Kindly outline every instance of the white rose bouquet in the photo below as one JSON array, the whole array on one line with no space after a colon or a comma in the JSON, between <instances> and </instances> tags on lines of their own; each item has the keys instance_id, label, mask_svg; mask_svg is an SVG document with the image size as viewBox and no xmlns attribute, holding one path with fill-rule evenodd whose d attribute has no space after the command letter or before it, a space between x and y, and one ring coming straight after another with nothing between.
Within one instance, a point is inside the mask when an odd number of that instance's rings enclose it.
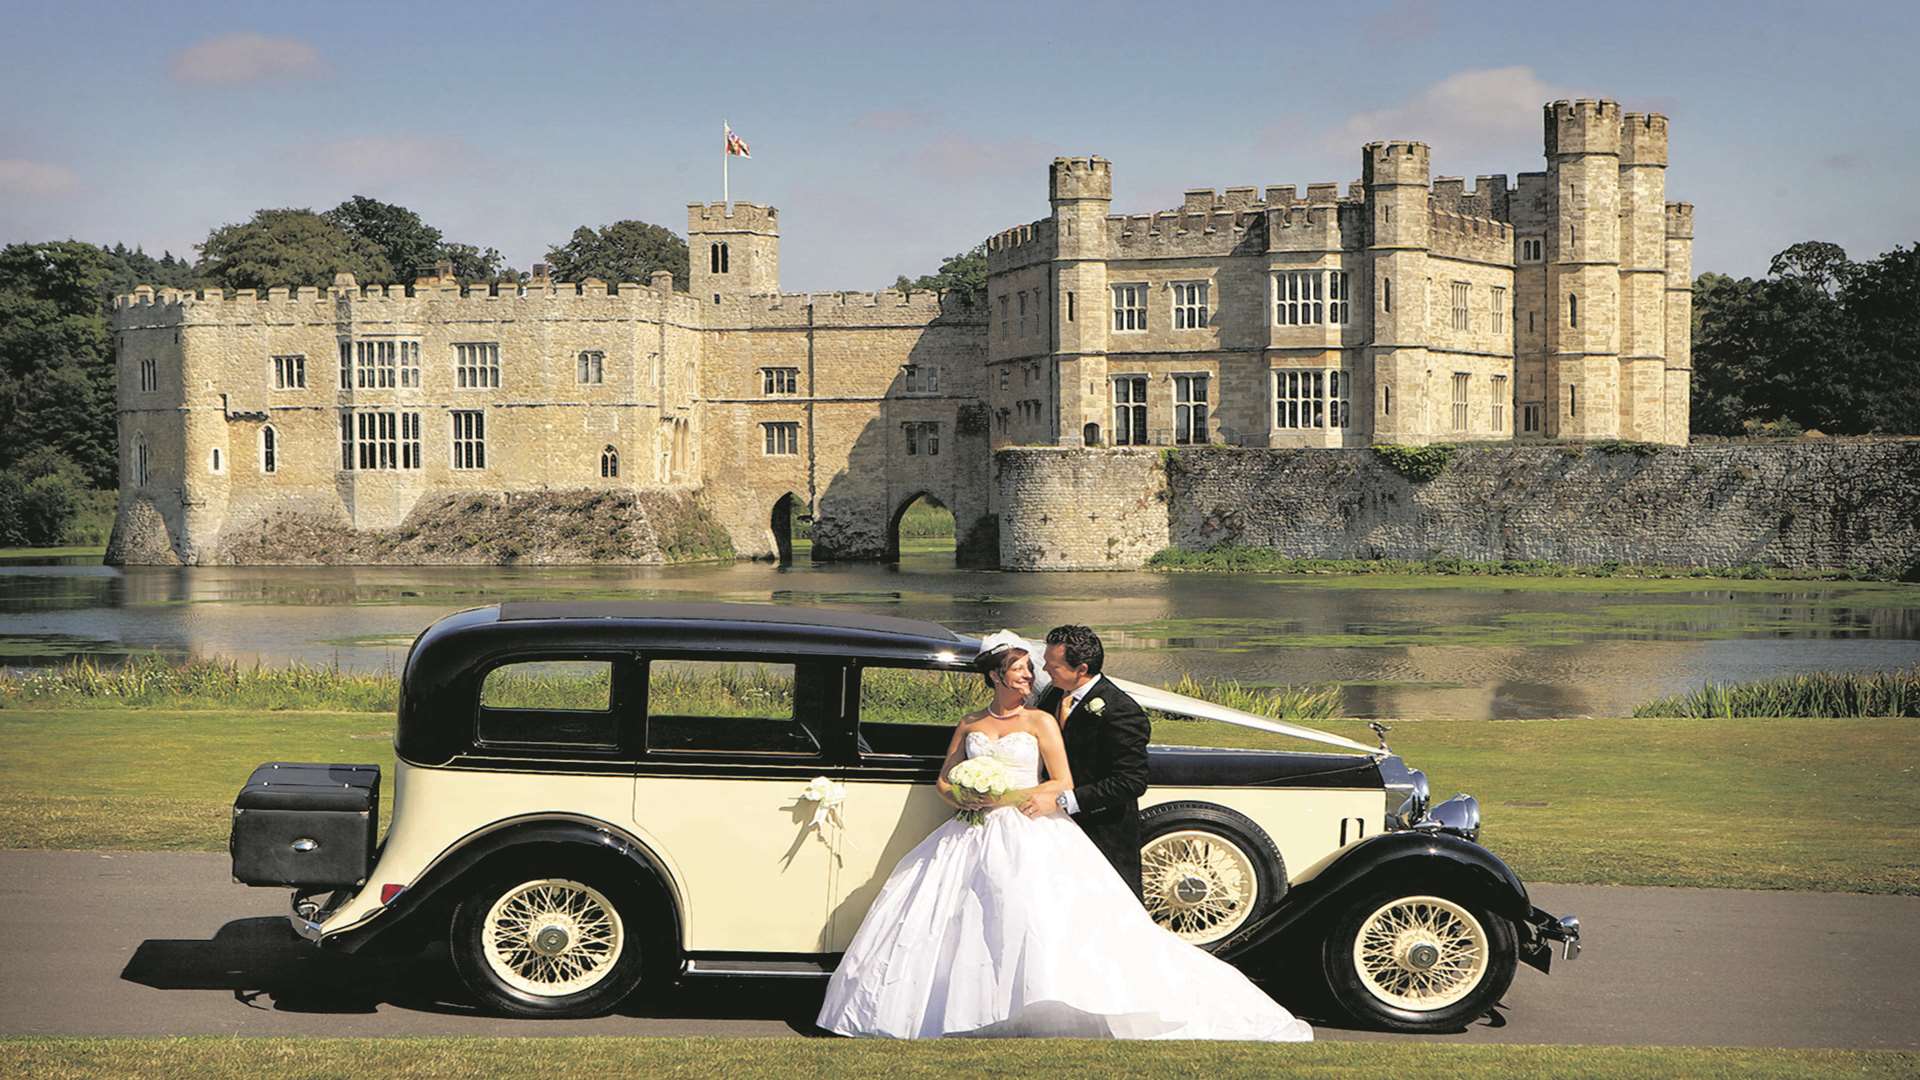
<instances>
[{"instance_id":1,"label":"white rose bouquet","mask_svg":"<svg viewBox=\"0 0 1920 1080\"><path fill-rule=\"evenodd\" d=\"M976 757L958 763L948 772L947 779L958 797L975 801L997 802L1015 790L1014 778L1006 765L993 757ZM955 815L973 825L984 824L987 810L963 810Z\"/></svg>"}]
</instances>

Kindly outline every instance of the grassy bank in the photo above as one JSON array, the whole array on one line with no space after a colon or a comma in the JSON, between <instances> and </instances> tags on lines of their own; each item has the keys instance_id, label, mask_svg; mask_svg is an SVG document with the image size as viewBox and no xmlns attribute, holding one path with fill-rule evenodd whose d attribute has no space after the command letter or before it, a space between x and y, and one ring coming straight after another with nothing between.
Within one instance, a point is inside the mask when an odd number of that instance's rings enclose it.
<instances>
[{"instance_id":1,"label":"grassy bank","mask_svg":"<svg viewBox=\"0 0 1920 1080\"><path fill-rule=\"evenodd\" d=\"M1708 682L1700 691L1652 700L1634 711L1636 716L1709 717L1756 717L1779 716L1829 717L1881 716L1920 717L1920 666L1902 671L1878 672L1823 672L1744 683Z\"/></svg>"},{"instance_id":2,"label":"grassy bank","mask_svg":"<svg viewBox=\"0 0 1920 1080\"><path fill-rule=\"evenodd\" d=\"M1393 749L1430 774L1436 798L1465 789L1481 797L1486 821L1483 840L1527 879L1572 883L1684 885L1920 894L1920 817L1885 810L1910 805L1920 796L1910 763L1920 759L1920 728L1904 720L1756 720L1627 718L1606 720L1402 722L1392 734ZM392 766L390 715L379 713L114 708L96 704L81 708L41 707L0 711L0 848L222 850L226 844L230 802L254 764L271 760L356 761ZM1302 742L1219 724L1162 720L1154 731L1157 742L1303 748ZM1316 725L1359 739L1370 737L1358 721L1317 721Z\"/></svg>"},{"instance_id":3,"label":"grassy bank","mask_svg":"<svg viewBox=\"0 0 1920 1080\"><path fill-rule=\"evenodd\" d=\"M1383 559L1374 560L1293 558L1264 547L1232 545L1200 551L1178 548L1164 548L1148 561L1147 569L1165 571L1332 575L1358 574L1463 577L1686 579L1784 581L1816 581L1885 580L1884 576L1863 570L1794 571L1755 565L1721 568L1626 564L1614 562L1574 565L1535 560L1482 562L1443 557L1423 560Z\"/></svg>"},{"instance_id":4,"label":"grassy bank","mask_svg":"<svg viewBox=\"0 0 1920 1080\"><path fill-rule=\"evenodd\" d=\"M789 1079L884 1074L891 1076L1052 1075L1066 1072L1127 1078L1183 1075L1342 1078L1425 1075L1478 1078L1610 1077L1653 1080L1677 1076L1783 1078L1850 1076L1868 1078L1912 1076L1920 1066L1920 1055L1885 1052L1672 1047L1484 1046L1323 1042L1309 1045L1021 1040L1015 1068L1002 1044L984 1041L894 1043L825 1039L552 1037L536 1038L201 1038L159 1039L16 1038L0 1040L0 1068L9 1074L53 1078L137 1075L192 1075L213 1078L287 1074L330 1077L551 1076L558 1061L569 1075L685 1077L776 1075Z\"/></svg>"}]
</instances>

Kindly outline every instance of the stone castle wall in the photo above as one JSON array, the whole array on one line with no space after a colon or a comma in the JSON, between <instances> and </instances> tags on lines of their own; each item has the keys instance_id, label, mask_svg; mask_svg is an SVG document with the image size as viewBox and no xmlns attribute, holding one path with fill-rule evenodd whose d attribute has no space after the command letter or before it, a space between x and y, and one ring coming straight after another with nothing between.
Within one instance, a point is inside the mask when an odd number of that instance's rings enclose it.
<instances>
[{"instance_id":1,"label":"stone castle wall","mask_svg":"<svg viewBox=\"0 0 1920 1080\"><path fill-rule=\"evenodd\" d=\"M1292 557L1342 559L1453 557L1473 561L1542 560L1571 564L1624 563L1723 568L1753 564L1786 569L1855 569L1886 577L1920 574L1920 439L1832 439L1756 445L1638 446L1479 446L1457 449L1441 475L1423 483L1407 480L1373 452L1232 449L1126 450L1005 449L995 455L1003 566L1009 569L1137 569L1159 546L1201 550L1227 545L1262 546Z\"/></svg>"}]
</instances>

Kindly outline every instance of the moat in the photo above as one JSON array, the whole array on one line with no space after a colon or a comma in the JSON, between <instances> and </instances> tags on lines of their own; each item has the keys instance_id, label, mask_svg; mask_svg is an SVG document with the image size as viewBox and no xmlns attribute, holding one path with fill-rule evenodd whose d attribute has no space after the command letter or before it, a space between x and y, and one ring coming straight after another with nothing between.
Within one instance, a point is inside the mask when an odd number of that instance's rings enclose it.
<instances>
[{"instance_id":1,"label":"moat","mask_svg":"<svg viewBox=\"0 0 1920 1080\"><path fill-rule=\"evenodd\" d=\"M22 668L87 657L110 661L137 654L226 657L272 665L291 661L374 670L396 668L416 632L447 612L504 599L629 597L842 606L937 621L966 632L1010 627L1035 635L1062 621L1088 622L1107 638L1111 672L1153 683L1187 674L1259 683L1339 683L1347 712L1358 716L1502 718L1626 714L1649 697L1690 689L1707 679L1739 681L1801 671L1893 669L1920 663L1920 586L1863 582L1337 577L1129 573L1024 574L955 570L949 553L908 554L897 567L863 564L782 568L766 563L591 568L111 568L90 560L0 563L0 664Z\"/></svg>"}]
</instances>

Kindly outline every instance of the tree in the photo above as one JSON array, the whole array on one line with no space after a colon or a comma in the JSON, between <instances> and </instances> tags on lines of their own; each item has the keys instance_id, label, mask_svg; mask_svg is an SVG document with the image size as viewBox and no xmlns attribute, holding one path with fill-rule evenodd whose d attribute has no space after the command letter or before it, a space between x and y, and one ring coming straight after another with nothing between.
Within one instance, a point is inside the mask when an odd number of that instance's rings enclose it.
<instances>
[{"instance_id":1,"label":"tree","mask_svg":"<svg viewBox=\"0 0 1920 1080\"><path fill-rule=\"evenodd\" d=\"M988 275L985 243L971 249L945 258L936 273L909 280L904 274L898 277L893 287L901 291L924 291L935 290L954 293L969 307L984 303Z\"/></svg>"},{"instance_id":2,"label":"tree","mask_svg":"<svg viewBox=\"0 0 1920 1080\"><path fill-rule=\"evenodd\" d=\"M522 273L505 265L505 260L499 251L490 247L483 250L473 245L450 243L442 247L442 259L452 263L454 275L462 284L484 283L502 280L518 281L524 277Z\"/></svg>"},{"instance_id":3,"label":"tree","mask_svg":"<svg viewBox=\"0 0 1920 1080\"><path fill-rule=\"evenodd\" d=\"M416 275L431 271L444 256L441 230L427 224L414 212L404 207L356 194L322 216L351 236L366 240L380 249L397 280L411 282Z\"/></svg>"},{"instance_id":4,"label":"tree","mask_svg":"<svg viewBox=\"0 0 1920 1080\"><path fill-rule=\"evenodd\" d=\"M108 258L95 246L76 241L12 245L0 250L0 468L14 465L38 448L51 448L78 465L92 485L111 488L117 473L113 355L108 323L99 300L109 276Z\"/></svg>"},{"instance_id":5,"label":"tree","mask_svg":"<svg viewBox=\"0 0 1920 1080\"><path fill-rule=\"evenodd\" d=\"M219 226L199 248L202 256L196 269L203 279L226 288L263 290L279 286L330 286L337 272L351 272L360 283L391 281L395 274L382 249L373 241L349 231L309 209L260 209L248 223Z\"/></svg>"},{"instance_id":6,"label":"tree","mask_svg":"<svg viewBox=\"0 0 1920 1080\"><path fill-rule=\"evenodd\" d=\"M578 282L590 277L609 283L627 282L646 283L654 270L671 270L676 288L685 291L689 280L689 259L686 241L669 229L636 220L622 220L596 230L582 225L564 245L550 248L546 257L555 280Z\"/></svg>"}]
</instances>

